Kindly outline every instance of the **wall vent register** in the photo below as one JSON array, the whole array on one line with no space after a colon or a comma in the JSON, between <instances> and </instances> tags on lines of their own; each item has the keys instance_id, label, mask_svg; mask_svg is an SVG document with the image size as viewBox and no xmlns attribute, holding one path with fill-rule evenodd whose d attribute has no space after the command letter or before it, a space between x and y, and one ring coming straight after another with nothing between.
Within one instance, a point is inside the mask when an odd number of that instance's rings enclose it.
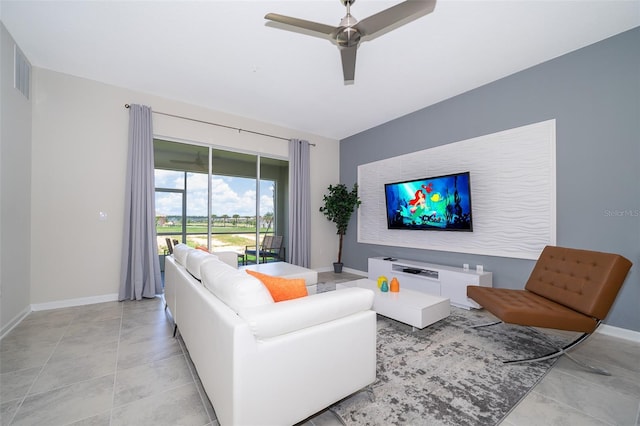
<instances>
[{"instance_id":1,"label":"wall vent register","mask_svg":"<svg viewBox=\"0 0 640 426\"><path fill-rule=\"evenodd\" d=\"M31 65L22 52L15 44L14 47L14 87L17 89L28 99L30 98L30 87Z\"/></svg>"}]
</instances>

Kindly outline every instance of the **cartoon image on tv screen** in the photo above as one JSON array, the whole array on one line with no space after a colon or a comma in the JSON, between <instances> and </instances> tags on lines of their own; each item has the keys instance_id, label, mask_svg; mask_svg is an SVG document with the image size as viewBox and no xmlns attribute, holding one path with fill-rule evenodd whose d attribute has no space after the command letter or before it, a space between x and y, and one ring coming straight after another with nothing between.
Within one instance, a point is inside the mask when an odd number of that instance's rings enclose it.
<instances>
[{"instance_id":1,"label":"cartoon image on tv screen","mask_svg":"<svg viewBox=\"0 0 640 426\"><path fill-rule=\"evenodd\" d=\"M470 185L469 172L456 174L389 184L385 184L385 191L388 227L390 229L454 230L463 231L472 231Z\"/></svg>"}]
</instances>

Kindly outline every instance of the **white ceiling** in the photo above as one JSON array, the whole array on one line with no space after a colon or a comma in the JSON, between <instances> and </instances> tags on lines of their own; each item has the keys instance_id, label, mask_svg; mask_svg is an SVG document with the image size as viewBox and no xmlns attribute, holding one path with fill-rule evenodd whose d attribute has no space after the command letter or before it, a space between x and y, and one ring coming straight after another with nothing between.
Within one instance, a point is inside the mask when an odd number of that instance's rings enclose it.
<instances>
[{"instance_id":1,"label":"white ceiling","mask_svg":"<svg viewBox=\"0 0 640 426\"><path fill-rule=\"evenodd\" d=\"M345 11L339 0L245 1L21 1L1 0L0 17L33 66L91 79L335 139L341 139L640 25L640 0L521 0L483 1L439 0L434 12L359 46L354 85L344 85L338 48L327 40L269 26L263 15L272 12L337 26ZM359 20L400 2L357 0L351 12Z\"/></svg>"}]
</instances>

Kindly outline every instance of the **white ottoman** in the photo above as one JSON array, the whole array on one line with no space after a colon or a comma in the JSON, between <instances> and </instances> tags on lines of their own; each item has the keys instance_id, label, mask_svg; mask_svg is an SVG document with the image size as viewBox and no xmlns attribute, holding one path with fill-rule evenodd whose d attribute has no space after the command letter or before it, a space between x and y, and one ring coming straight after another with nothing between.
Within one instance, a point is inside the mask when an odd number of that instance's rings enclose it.
<instances>
[{"instance_id":1,"label":"white ottoman","mask_svg":"<svg viewBox=\"0 0 640 426\"><path fill-rule=\"evenodd\" d=\"M240 270L252 270L264 274L286 278L301 278L305 279L306 286L311 286L317 284L318 274L316 271L296 265L285 262L271 262L269 263L265 263L249 265L239 267Z\"/></svg>"}]
</instances>

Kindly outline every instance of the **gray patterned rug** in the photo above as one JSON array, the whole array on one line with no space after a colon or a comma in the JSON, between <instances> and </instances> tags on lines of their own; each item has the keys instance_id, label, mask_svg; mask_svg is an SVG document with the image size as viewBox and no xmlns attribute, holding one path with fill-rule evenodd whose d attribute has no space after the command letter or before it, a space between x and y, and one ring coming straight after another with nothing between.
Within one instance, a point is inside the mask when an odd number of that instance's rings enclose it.
<instances>
[{"instance_id":1,"label":"gray patterned rug","mask_svg":"<svg viewBox=\"0 0 640 426\"><path fill-rule=\"evenodd\" d=\"M483 311L452 308L451 316L424 329L412 331L412 327L378 315L377 356L377 380L368 388L371 392L359 392L333 406L332 410L348 425L497 425L546 373L553 364L553 360L528 364L504 365L501 361L543 355L554 349L543 342L551 342L564 347L566 339L534 329L503 324L473 330L470 325L487 323L495 319Z\"/></svg>"}]
</instances>

